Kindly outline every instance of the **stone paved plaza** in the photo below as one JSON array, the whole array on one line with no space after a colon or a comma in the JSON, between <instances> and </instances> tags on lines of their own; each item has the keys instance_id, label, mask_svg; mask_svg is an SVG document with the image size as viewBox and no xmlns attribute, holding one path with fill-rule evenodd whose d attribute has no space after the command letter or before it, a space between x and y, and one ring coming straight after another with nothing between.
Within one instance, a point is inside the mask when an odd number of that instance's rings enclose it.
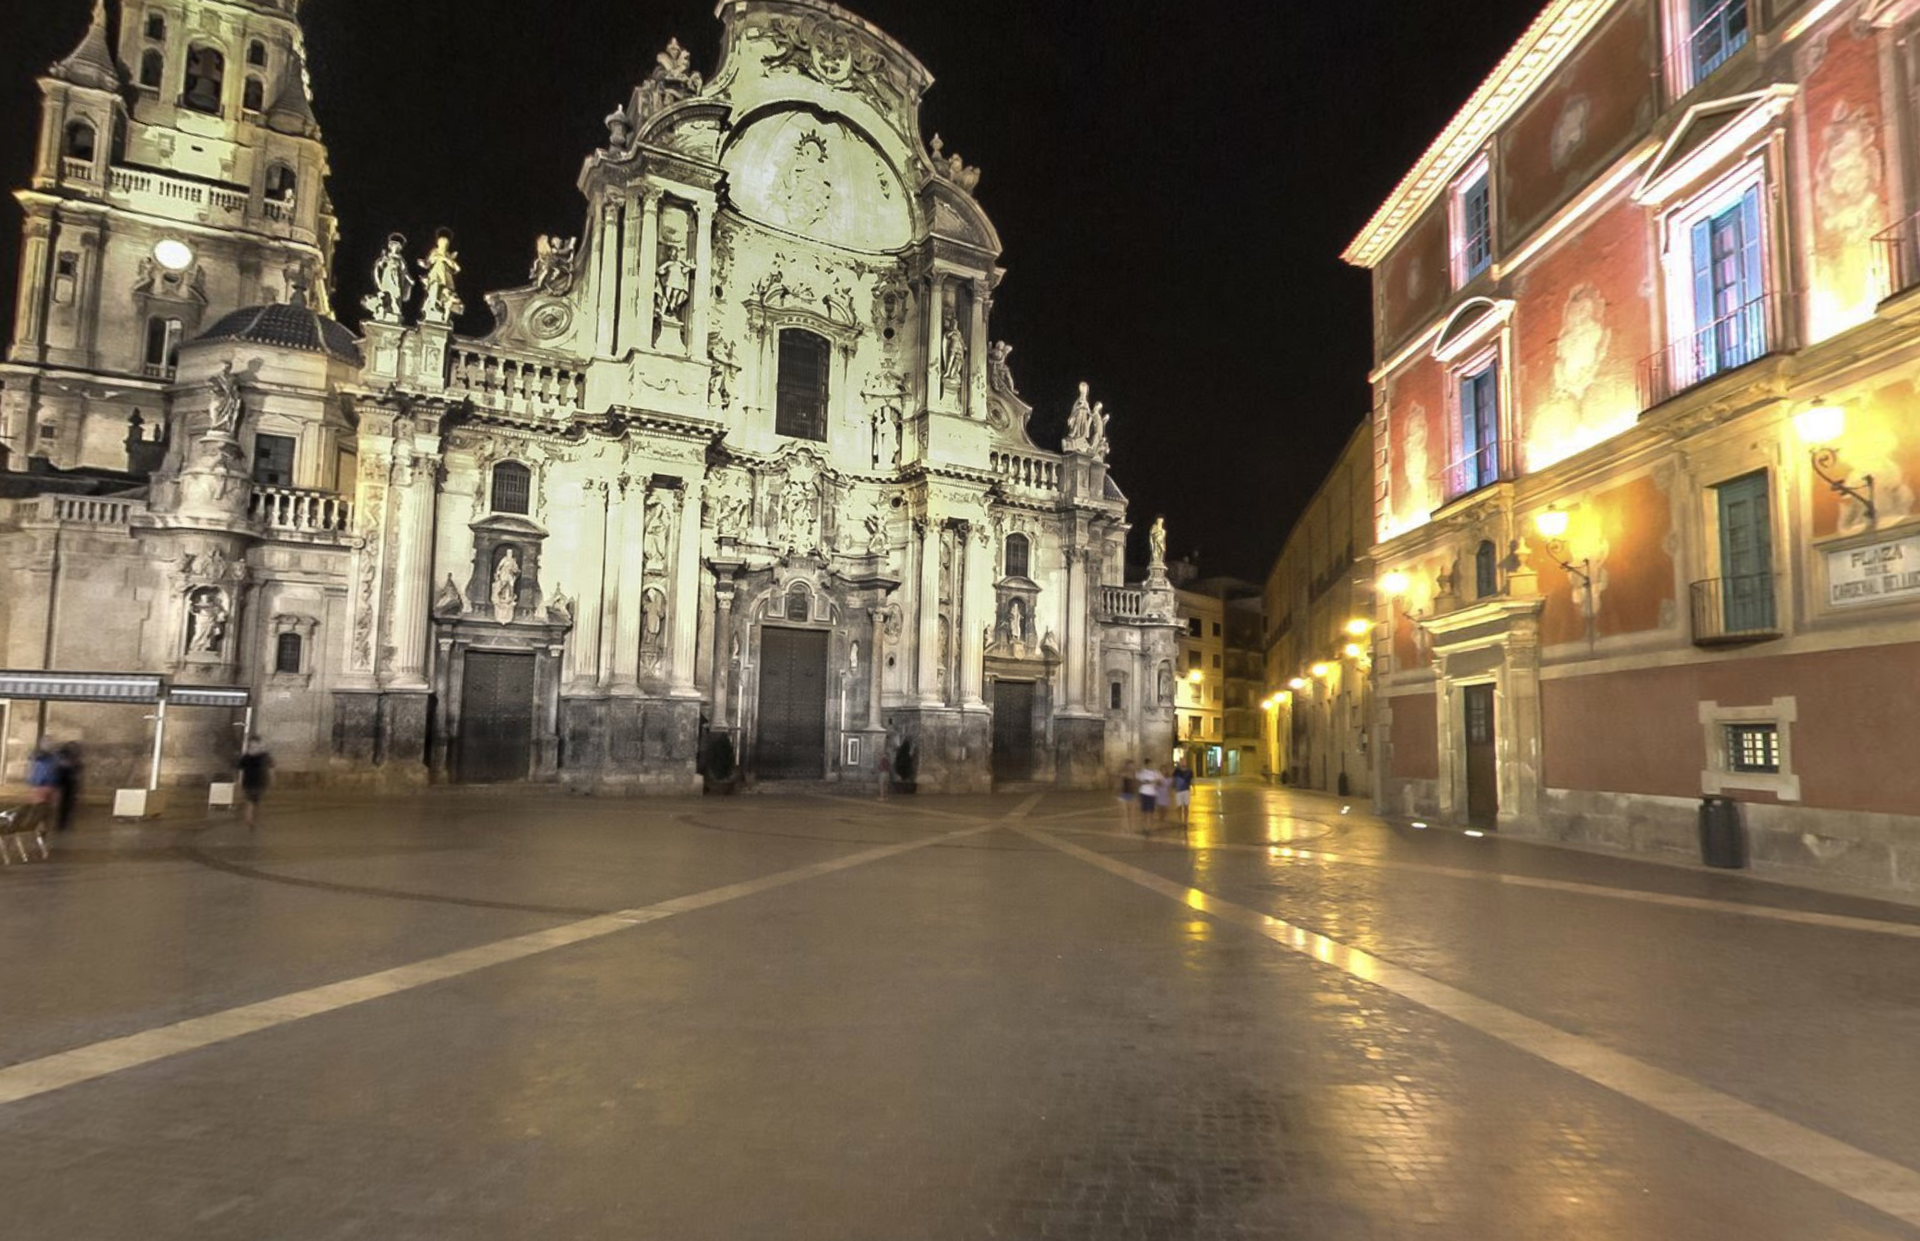
<instances>
[{"instance_id":1,"label":"stone paved plaza","mask_svg":"<svg viewBox=\"0 0 1920 1241\"><path fill-rule=\"evenodd\" d=\"M0 870L0 1221L0 1236L25 1239L618 1238L1096 1238L1852 1239L1920 1237L1920 1128L1911 1119L1920 1003L1915 910L1719 874L1386 824L1326 800L1233 784L1200 788L1192 833L1169 825L1143 840L1112 799L1086 793L877 801L811 796L629 802L439 791L404 798L278 797L255 835L230 818L113 827L95 810L46 862Z\"/></svg>"}]
</instances>

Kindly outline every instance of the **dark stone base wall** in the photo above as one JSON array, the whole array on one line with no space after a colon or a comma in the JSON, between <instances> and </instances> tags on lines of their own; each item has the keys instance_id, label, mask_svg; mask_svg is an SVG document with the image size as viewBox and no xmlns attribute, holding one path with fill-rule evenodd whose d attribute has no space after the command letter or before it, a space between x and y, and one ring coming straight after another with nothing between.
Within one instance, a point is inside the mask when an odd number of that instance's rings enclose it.
<instances>
[{"instance_id":1,"label":"dark stone base wall","mask_svg":"<svg viewBox=\"0 0 1920 1241\"><path fill-rule=\"evenodd\" d=\"M1055 784L1067 788L1104 788L1110 777L1106 757L1106 721L1101 717L1061 716L1054 720L1054 748Z\"/></svg>"},{"instance_id":2,"label":"dark stone base wall","mask_svg":"<svg viewBox=\"0 0 1920 1241\"><path fill-rule=\"evenodd\" d=\"M428 753L431 698L425 693L334 691L333 760L327 783L355 785L419 784L429 781Z\"/></svg>"},{"instance_id":3,"label":"dark stone base wall","mask_svg":"<svg viewBox=\"0 0 1920 1241\"><path fill-rule=\"evenodd\" d=\"M895 746L903 738L912 737L918 748L917 786L922 792L949 793L986 793L992 790L991 768L992 716L984 710L965 711L955 708L899 708L886 713Z\"/></svg>"},{"instance_id":4,"label":"dark stone base wall","mask_svg":"<svg viewBox=\"0 0 1920 1241\"><path fill-rule=\"evenodd\" d=\"M559 779L564 786L580 792L699 792L701 785L696 763L702 705L698 700L610 697L606 698L561 698L559 720Z\"/></svg>"}]
</instances>

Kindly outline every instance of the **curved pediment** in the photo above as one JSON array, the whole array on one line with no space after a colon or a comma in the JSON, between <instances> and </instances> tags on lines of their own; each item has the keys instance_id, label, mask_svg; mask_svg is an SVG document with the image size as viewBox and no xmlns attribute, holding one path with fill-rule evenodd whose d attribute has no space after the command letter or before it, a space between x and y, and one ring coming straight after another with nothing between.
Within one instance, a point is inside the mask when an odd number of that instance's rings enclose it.
<instances>
[{"instance_id":1,"label":"curved pediment","mask_svg":"<svg viewBox=\"0 0 1920 1241\"><path fill-rule=\"evenodd\" d=\"M1483 343L1512 316L1515 304L1511 299L1495 299L1482 296L1467 299L1451 314L1435 340L1433 356L1443 362L1451 362Z\"/></svg>"}]
</instances>

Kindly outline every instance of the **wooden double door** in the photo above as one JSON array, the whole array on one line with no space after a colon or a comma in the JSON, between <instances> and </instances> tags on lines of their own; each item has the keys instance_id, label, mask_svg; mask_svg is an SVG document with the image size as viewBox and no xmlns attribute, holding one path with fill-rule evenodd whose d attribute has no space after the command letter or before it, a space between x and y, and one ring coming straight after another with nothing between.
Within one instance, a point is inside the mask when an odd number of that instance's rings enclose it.
<instances>
[{"instance_id":1,"label":"wooden double door","mask_svg":"<svg viewBox=\"0 0 1920 1241\"><path fill-rule=\"evenodd\" d=\"M536 658L532 653L468 650L464 658L458 756L458 780L469 783L517 781L529 778L534 745Z\"/></svg>"},{"instance_id":2,"label":"wooden double door","mask_svg":"<svg viewBox=\"0 0 1920 1241\"><path fill-rule=\"evenodd\" d=\"M826 770L828 661L829 635L827 631L767 626L761 630L758 710L753 771L761 779L822 779Z\"/></svg>"},{"instance_id":3,"label":"wooden double door","mask_svg":"<svg viewBox=\"0 0 1920 1241\"><path fill-rule=\"evenodd\" d=\"M1035 741L1034 718L1036 687L1034 681L995 681L993 697L993 738L991 758L993 779L998 782L1015 782L1031 780L1034 770Z\"/></svg>"}]
</instances>

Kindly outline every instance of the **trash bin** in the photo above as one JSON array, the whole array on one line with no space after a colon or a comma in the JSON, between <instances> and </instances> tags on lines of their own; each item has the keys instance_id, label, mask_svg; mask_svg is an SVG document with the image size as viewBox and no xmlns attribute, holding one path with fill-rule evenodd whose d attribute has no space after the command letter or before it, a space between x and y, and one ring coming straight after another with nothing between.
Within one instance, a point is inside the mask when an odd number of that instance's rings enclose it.
<instances>
[{"instance_id":1,"label":"trash bin","mask_svg":"<svg viewBox=\"0 0 1920 1241\"><path fill-rule=\"evenodd\" d=\"M1727 797L1709 795L1702 798L1698 823L1702 860L1709 867L1737 869L1746 867L1747 852L1743 826L1741 822L1738 803Z\"/></svg>"}]
</instances>

